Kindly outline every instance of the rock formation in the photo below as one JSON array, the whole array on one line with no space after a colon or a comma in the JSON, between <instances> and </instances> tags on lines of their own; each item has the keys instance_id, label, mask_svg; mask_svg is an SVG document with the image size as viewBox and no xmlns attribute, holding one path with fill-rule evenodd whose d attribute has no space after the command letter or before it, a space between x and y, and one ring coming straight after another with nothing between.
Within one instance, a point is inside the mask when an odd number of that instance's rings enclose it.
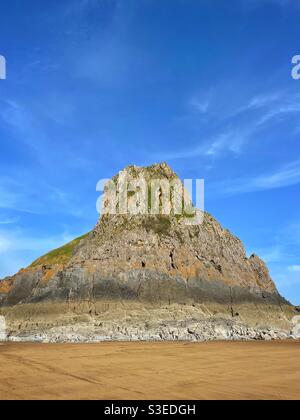
<instances>
[{"instance_id":1,"label":"rock formation","mask_svg":"<svg viewBox=\"0 0 300 420\"><path fill-rule=\"evenodd\" d=\"M122 305L139 305L139 308L172 306L181 307L199 307L203 304L207 308L219 305L216 313L221 310L232 318L239 316L239 307L253 306L276 314L273 319L282 317L288 322L287 315L283 312L292 310L287 301L280 296L270 276L266 265L255 255L247 258L242 242L225 229L210 215L195 209L194 214L177 214L173 211L166 215L158 214L114 214L105 211L110 197L106 187L103 202L103 213L92 232L37 260L32 265L0 283L0 302L4 309L20 305L62 304L70 311L78 311L80 306L90 316L99 316L98 304L107 302ZM136 186L143 179L148 186L153 178L169 181L179 180L167 164L157 164L146 168L133 166L127 167L112 179L116 183L125 177ZM138 189L126 192L129 207L138 208L142 201ZM171 207L178 198L174 192L170 197ZM203 222L199 224L192 221L203 216ZM115 197L119 198L121 191L117 189ZM147 207L151 206L154 201L148 200Z\"/></svg>"}]
</instances>

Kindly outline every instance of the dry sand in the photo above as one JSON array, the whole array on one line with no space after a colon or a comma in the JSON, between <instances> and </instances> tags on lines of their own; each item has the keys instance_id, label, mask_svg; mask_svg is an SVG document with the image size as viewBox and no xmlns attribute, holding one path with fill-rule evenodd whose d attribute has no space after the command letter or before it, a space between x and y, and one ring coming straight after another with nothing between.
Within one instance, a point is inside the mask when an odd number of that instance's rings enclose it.
<instances>
[{"instance_id":1,"label":"dry sand","mask_svg":"<svg viewBox=\"0 0 300 420\"><path fill-rule=\"evenodd\" d=\"M111 343L89 344L32 344L10 343L0 344L0 399L224 399L300 399L300 342L279 342L220 342L198 343Z\"/></svg>"}]
</instances>

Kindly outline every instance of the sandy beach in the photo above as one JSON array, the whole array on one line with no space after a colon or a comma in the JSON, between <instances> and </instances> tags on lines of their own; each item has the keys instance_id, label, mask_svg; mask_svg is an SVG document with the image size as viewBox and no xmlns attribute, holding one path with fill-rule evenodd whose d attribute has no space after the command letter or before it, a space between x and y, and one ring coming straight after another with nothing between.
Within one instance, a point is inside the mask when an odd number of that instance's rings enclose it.
<instances>
[{"instance_id":1,"label":"sandy beach","mask_svg":"<svg viewBox=\"0 0 300 420\"><path fill-rule=\"evenodd\" d=\"M189 399L300 399L300 341L274 341L272 342L253 342L165 343L144 343L57 344L3 343L0 346L0 399Z\"/></svg>"}]
</instances>

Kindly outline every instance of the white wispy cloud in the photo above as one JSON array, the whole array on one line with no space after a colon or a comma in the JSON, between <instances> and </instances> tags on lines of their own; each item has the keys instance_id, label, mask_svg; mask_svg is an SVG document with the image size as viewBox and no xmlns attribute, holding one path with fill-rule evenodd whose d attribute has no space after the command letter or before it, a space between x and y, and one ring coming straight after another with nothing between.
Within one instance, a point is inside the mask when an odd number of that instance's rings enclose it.
<instances>
[{"instance_id":1,"label":"white wispy cloud","mask_svg":"<svg viewBox=\"0 0 300 420\"><path fill-rule=\"evenodd\" d=\"M236 155L241 153L244 145L248 142L251 137L252 132L252 128L238 128L228 128L207 140L203 140L201 144L197 144L193 147L168 153L154 157L154 159L167 160L172 160L190 158L200 157L217 158L226 154L229 153Z\"/></svg>"},{"instance_id":2,"label":"white wispy cloud","mask_svg":"<svg viewBox=\"0 0 300 420\"><path fill-rule=\"evenodd\" d=\"M227 194L231 194L244 193L274 189L286 187L299 184L300 182L300 160L298 160L293 162L286 165L275 172L250 178L244 178L235 180L226 181L226 183L221 183L218 185L220 192Z\"/></svg>"},{"instance_id":3,"label":"white wispy cloud","mask_svg":"<svg viewBox=\"0 0 300 420\"><path fill-rule=\"evenodd\" d=\"M0 215L0 225L8 225L17 223L20 220L17 218L13 218L1 217Z\"/></svg>"},{"instance_id":4,"label":"white wispy cloud","mask_svg":"<svg viewBox=\"0 0 300 420\"><path fill-rule=\"evenodd\" d=\"M225 149L231 148L231 143L232 133L228 132L226 132L221 134L214 140L209 144L207 146L203 146L202 151L203 154L209 156L215 156L222 152Z\"/></svg>"},{"instance_id":5,"label":"white wispy cloud","mask_svg":"<svg viewBox=\"0 0 300 420\"><path fill-rule=\"evenodd\" d=\"M261 131L269 125L276 123L284 118L292 118L295 122L295 116L300 113L300 95L285 91L271 91L258 94L251 97L243 103L236 103L231 109L222 105L222 98L218 98L217 103L213 98L212 90L207 94L199 94L192 96L189 102L192 112L189 116L194 121L198 118L200 122L199 127L203 124L207 125L212 134L192 147L168 153L163 158L167 160L184 159L196 157L201 157L214 158L223 157L228 153L235 155L243 153L248 144L260 137ZM257 179L256 183L275 183L275 179L269 178ZM292 175L293 167L289 172L278 174L282 178L286 177L292 179L296 174Z\"/></svg>"},{"instance_id":6,"label":"white wispy cloud","mask_svg":"<svg viewBox=\"0 0 300 420\"><path fill-rule=\"evenodd\" d=\"M289 102L291 103L287 103L279 104L271 109L270 109L259 119L257 123L258 125L262 125L273 119L277 118L286 117L292 114L300 114L300 103L294 102Z\"/></svg>"},{"instance_id":7,"label":"white wispy cloud","mask_svg":"<svg viewBox=\"0 0 300 420\"><path fill-rule=\"evenodd\" d=\"M233 154L237 155L241 153L244 145L248 142L251 136L252 132L252 128L237 128L235 129L229 129L218 136L215 140L208 144L203 147L203 151L205 155L210 156L216 157L223 154L225 152L229 152Z\"/></svg>"},{"instance_id":8,"label":"white wispy cloud","mask_svg":"<svg viewBox=\"0 0 300 420\"><path fill-rule=\"evenodd\" d=\"M270 92L272 93L267 93L261 94L250 99L249 103L243 108L241 109L245 110L258 109L267 106L271 105L276 101L281 98L282 94L278 92Z\"/></svg>"},{"instance_id":9,"label":"white wispy cloud","mask_svg":"<svg viewBox=\"0 0 300 420\"><path fill-rule=\"evenodd\" d=\"M206 114L209 110L209 109L212 104L212 102L214 94L212 89L210 89L208 93L193 95L189 101L188 102L189 107L191 108L194 113L199 114Z\"/></svg>"},{"instance_id":10,"label":"white wispy cloud","mask_svg":"<svg viewBox=\"0 0 300 420\"><path fill-rule=\"evenodd\" d=\"M260 126L265 124L276 118L280 119L284 117L286 118L295 114L300 113L300 96L292 92L282 91L276 91L274 92L267 92L254 96L244 105L234 111L232 115L234 116L245 113L254 113L258 110L261 114L259 118L253 121L256 126Z\"/></svg>"},{"instance_id":11,"label":"white wispy cloud","mask_svg":"<svg viewBox=\"0 0 300 420\"><path fill-rule=\"evenodd\" d=\"M191 100L190 104L194 111L198 113L202 113L205 114L208 110L210 103L210 101L208 100L204 100L202 101L196 98L195 98Z\"/></svg>"},{"instance_id":12,"label":"white wispy cloud","mask_svg":"<svg viewBox=\"0 0 300 420\"><path fill-rule=\"evenodd\" d=\"M300 265L292 265L288 267L288 271L293 272L299 272L300 274Z\"/></svg>"}]
</instances>

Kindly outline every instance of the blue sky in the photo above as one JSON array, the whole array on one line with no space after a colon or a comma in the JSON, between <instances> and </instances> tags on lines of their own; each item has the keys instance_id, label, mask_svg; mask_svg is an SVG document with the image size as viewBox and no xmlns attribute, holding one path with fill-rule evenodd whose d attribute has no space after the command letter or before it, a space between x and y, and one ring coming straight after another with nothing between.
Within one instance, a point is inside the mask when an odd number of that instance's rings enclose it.
<instances>
[{"instance_id":1,"label":"blue sky","mask_svg":"<svg viewBox=\"0 0 300 420\"><path fill-rule=\"evenodd\" d=\"M110 177L128 164L146 165L165 159L182 178L204 178L206 182L206 209L224 225L243 240L248 254L254 252L264 258L281 293L296 304L300 304L300 144L300 81L291 79L292 57L300 52L300 6L298 0L90 0L35 1L12 0L1 5L0 26L0 53L7 59L7 80L0 80L0 277L14 273L42 254L91 229L96 221L96 184L99 179Z\"/></svg>"}]
</instances>

